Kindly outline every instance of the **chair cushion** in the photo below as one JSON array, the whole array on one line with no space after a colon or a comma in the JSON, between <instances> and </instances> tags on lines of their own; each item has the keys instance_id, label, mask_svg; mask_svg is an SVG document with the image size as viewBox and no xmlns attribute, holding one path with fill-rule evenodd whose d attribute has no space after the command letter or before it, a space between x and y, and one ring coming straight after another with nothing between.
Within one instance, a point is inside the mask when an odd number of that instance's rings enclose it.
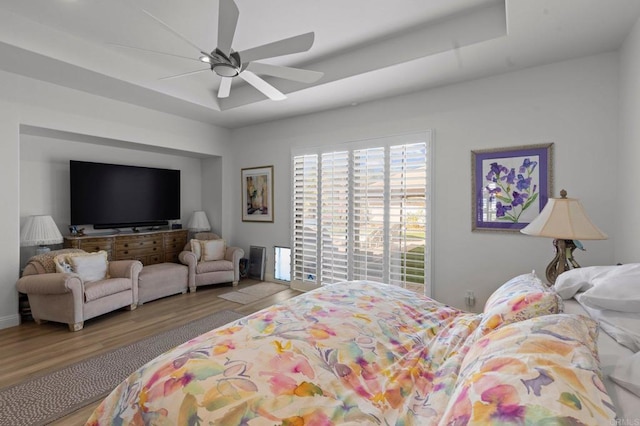
<instances>
[{"instance_id":1,"label":"chair cushion","mask_svg":"<svg viewBox=\"0 0 640 426\"><path fill-rule=\"evenodd\" d=\"M85 302L89 302L114 294L133 289L132 288L132 280L127 278L112 278L103 280L90 282L86 284L84 293L85 297Z\"/></svg>"},{"instance_id":2,"label":"chair cushion","mask_svg":"<svg viewBox=\"0 0 640 426\"><path fill-rule=\"evenodd\" d=\"M226 244L224 239L215 239L213 240L209 240L201 241L202 251L202 261L212 261L223 260L225 256L226 248Z\"/></svg>"},{"instance_id":3,"label":"chair cushion","mask_svg":"<svg viewBox=\"0 0 640 426\"><path fill-rule=\"evenodd\" d=\"M199 274L211 272L226 271L233 271L234 267L233 262L225 260L218 260L214 261L207 261L199 262L196 267L196 273Z\"/></svg>"},{"instance_id":4,"label":"chair cushion","mask_svg":"<svg viewBox=\"0 0 640 426\"><path fill-rule=\"evenodd\" d=\"M82 278L84 282L90 282L102 280L108 277L108 255L106 251L102 250L94 253L88 253L84 252L78 253L68 253L57 255L54 259L57 272L66 273L73 273L77 274Z\"/></svg>"}]
</instances>

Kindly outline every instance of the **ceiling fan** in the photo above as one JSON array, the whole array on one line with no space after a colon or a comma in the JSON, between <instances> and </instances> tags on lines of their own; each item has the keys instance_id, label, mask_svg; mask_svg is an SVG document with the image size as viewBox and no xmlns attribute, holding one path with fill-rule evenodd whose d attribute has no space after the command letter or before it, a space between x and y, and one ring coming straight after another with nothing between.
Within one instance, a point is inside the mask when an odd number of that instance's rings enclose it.
<instances>
[{"instance_id":1,"label":"ceiling fan","mask_svg":"<svg viewBox=\"0 0 640 426\"><path fill-rule=\"evenodd\" d=\"M219 0L218 29L217 47L210 52L198 46L172 27L143 8L143 12L167 30L197 50L199 54L198 58L176 55L168 53L122 45L115 46L135 49L157 54L166 55L199 61L208 64L207 68L192 71L162 78L163 80L187 76L208 71L212 71L222 78L217 95L221 99L229 96L232 82L234 78L238 77L254 87L272 100L281 100L287 98L283 93L258 75L266 75L304 83L312 83L318 80L323 76L322 72L256 62L257 60L281 56L289 54L308 51L314 43L314 33L310 32L237 52L231 48L239 16L239 11L234 0Z\"/></svg>"}]
</instances>

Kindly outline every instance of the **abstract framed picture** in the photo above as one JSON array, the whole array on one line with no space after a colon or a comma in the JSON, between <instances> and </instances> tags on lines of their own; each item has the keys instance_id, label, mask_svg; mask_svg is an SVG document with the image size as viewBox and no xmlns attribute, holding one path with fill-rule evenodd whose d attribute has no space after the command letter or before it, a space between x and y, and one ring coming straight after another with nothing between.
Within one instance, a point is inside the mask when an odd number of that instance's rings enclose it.
<instances>
[{"instance_id":1,"label":"abstract framed picture","mask_svg":"<svg viewBox=\"0 0 640 426\"><path fill-rule=\"evenodd\" d=\"M483 150L471 151L472 181L472 231L495 231L518 232L538 216L552 193L553 175L552 171L553 157L553 143Z\"/></svg>"},{"instance_id":2,"label":"abstract framed picture","mask_svg":"<svg viewBox=\"0 0 640 426\"><path fill-rule=\"evenodd\" d=\"M273 207L273 166L261 166L263 167L245 168L241 169L242 181L242 221L253 222L274 222Z\"/></svg>"}]
</instances>

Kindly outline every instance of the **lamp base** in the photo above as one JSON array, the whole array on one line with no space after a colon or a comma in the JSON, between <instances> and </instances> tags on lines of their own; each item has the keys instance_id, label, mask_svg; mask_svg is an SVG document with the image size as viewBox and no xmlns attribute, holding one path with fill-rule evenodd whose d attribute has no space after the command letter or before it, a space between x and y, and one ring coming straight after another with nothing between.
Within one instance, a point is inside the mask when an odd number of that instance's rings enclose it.
<instances>
[{"instance_id":1,"label":"lamp base","mask_svg":"<svg viewBox=\"0 0 640 426\"><path fill-rule=\"evenodd\" d=\"M568 270L581 267L580 266L573 257L573 252L577 247L573 240L555 239L552 241L556 251L554 259L550 262L546 269L546 278L549 284L553 285L560 274Z\"/></svg>"},{"instance_id":2,"label":"lamp base","mask_svg":"<svg viewBox=\"0 0 640 426\"><path fill-rule=\"evenodd\" d=\"M36 255L38 255L46 253L50 251L50 248L45 246L38 246L36 250Z\"/></svg>"}]
</instances>

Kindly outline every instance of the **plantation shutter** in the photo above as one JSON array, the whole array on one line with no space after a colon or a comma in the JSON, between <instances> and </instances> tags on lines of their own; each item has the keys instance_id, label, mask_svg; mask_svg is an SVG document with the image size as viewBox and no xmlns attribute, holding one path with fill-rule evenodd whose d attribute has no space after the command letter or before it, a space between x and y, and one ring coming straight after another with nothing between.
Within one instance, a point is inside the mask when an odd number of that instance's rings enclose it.
<instances>
[{"instance_id":1,"label":"plantation shutter","mask_svg":"<svg viewBox=\"0 0 640 426\"><path fill-rule=\"evenodd\" d=\"M292 263L292 284L304 283L321 285L351 280L368 280L408 287L425 294L430 295L430 156L430 132L425 135L408 135L341 145L338 150L334 147L320 147L313 153L293 154Z\"/></svg>"},{"instance_id":2,"label":"plantation shutter","mask_svg":"<svg viewBox=\"0 0 640 426\"><path fill-rule=\"evenodd\" d=\"M426 143L390 146L389 177L389 260L390 264L389 283L403 285L408 282L424 284L425 247L426 235L426 208L427 160Z\"/></svg>"},{"instance_id":3,"label":"plantation shutter","mask_svg":"<svg viewBox=\"0 0 640 426\"><path fill-rule=\"evenodd\" d=\"M340 151L322 154L321 161L321 226L321 271L322 283L333 283L348 280L348 248L349 182L349 151Z\"/></svg>"},{"instance_id":4,"label":"plantation shutter","mask_svg":"<svg viewBox=\"0 0 640 426\"><path fill-rule=\"evenodd\" d=\"M292 279L302 282L317 283L318 267L317 263L318 255L318 235L317 231L318 213L318 155L313 154L293 157L293 200L292 263Z\"/></svg>"},{"instance_id":5,"label":"plantation shutter","mask_svg":"<svg viewBox=\"0 0 640 426\"><path fill-rule=\"evenodd\" d=\"M353 280L365 280L384 281L384 276L385 236L385 150L383 146L377 148L363 149L354 151L353 172L353 246L354 250L353 259Z\"/></svg>"}]
</instances>

